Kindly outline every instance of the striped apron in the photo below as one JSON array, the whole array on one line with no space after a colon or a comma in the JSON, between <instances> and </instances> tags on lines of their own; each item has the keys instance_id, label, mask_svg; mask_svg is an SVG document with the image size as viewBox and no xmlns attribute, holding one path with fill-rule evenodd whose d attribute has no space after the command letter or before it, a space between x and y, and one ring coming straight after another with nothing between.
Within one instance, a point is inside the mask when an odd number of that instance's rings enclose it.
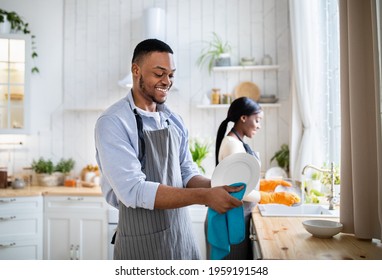
<instances>
[{"instance_id":1,"label":"striped apron","mask_svg":"<svg viewBox=\"0 0 382 280\"><path fill-rule=\"evenodd\" d=\"M195 239L193 232L190 216L187 208L167 209L166 210L158 209L150 210L142 208L135 208L127 207L122 203L120 203L119 210L119 220L114 249L114 259L149 260L196 259L200 259L200 252ZM161 183L179 188L183 188L179 158L179 153L181 138L179 134L172 125L160 130L151 131L143 130L141 117L136 113L138 128L138 133L141 137L140 150L144 150L144 155L140 155L141 164L143 161L142 170L146 176L146 180Z\"/></svg>"}]
</instances>

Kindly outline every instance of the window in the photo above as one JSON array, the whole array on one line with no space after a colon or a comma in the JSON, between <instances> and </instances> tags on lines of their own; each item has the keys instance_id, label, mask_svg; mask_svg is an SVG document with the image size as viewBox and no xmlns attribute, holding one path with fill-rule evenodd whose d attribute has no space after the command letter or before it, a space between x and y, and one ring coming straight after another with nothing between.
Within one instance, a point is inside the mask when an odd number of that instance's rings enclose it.
<instances>
[{"instance_id":1,"label":"window","mask_svg":"<svg viewBox=\"0 0 382 280\"><path fill-rule=\"evenodd\" d=\"M325 50L324 74L326 77L325 93L323 113L324 124L323 139L324 158L325 162L332 162L339 163L340 161L341 122L340 117L340 74L339 67L340 63L339 32L339 19L338 0L329 0L327 1L321 1L321 5L320 9L322 14L322 36L323 40L322 45Z\"/></svg>"}]
</instances>

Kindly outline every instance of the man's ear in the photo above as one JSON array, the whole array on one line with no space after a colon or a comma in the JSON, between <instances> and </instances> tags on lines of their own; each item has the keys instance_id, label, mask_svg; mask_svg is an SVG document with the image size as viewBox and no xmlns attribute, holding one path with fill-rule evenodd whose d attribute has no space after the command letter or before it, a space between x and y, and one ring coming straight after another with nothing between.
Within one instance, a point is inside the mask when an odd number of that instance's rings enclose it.
<instances>
[{"instance_id":1,"label":"man's ear","mask_svg":"<svg viewBox=\"0 0 382 280\"><path fill-rule=\"evenodd\" d=\"M139 76L140 72L140 68L138 64L134 63L133 63L131 67L131 71L133 76Z\"/></svg>"}]
</instances>

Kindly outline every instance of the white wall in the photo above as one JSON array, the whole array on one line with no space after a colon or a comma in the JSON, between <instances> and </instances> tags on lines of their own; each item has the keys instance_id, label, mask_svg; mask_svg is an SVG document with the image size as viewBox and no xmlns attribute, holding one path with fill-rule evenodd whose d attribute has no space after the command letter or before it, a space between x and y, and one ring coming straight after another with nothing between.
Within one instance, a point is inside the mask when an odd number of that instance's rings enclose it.
<instances>
[{"instance_id":1,"label":"white wall","mask_svg":"<svg viewBox=\"0 0 382 280\"><path fill-rule=\"evenodd\" d=\"M226 110L203 110L195 108L214 87L220 87L223 92L233 92L235 87L240 81L251 80L259 85L262 93L276 94L283 106L268 113L272 122L265 122L264 130L250 143L262 154L264 171L269 165L269 160L282 143L289 143L290 106L289 101L289 47L288 0L157 0L132 1L106 0L34 0L0 0L0 7L7 10L15 10L27 20L36 38L39 56L37 63L41 73L32 77L31 85L32 103L32 135L26 137L24 148L10 151L0 150L0 155L10 156L15 172L38 156L46 156L55 160L61 157L72 157L77 161L76 172L89 163L95 163L93 131L95 121L102 109L125 95L126 91L117 86L117 81L128 74L133 47L143 38L143 13L147 7L162 7L166 12L166 40L174 50L177 67L175 82L176 90L169 96L168 105L183 116L192 137L200 137L214 141L217 128L226 115ZM195 64L205 41L210 39L213 30L232 44L232 63L237 64L242 56L253 56L259 61L267 52L280 67L279 72L249 72L209 75L207 69L199 69ZM212 149L211 155L205 162L207 173L211 173L214 166Z\"/></svg>"}]
</instances>

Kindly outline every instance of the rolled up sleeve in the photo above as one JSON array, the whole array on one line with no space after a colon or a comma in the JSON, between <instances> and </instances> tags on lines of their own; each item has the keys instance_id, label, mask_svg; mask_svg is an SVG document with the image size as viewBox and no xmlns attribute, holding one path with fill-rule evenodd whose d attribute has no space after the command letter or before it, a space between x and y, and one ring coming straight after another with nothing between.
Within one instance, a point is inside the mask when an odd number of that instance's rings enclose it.
<instances>
[{"instance_id":1,"label":"rolled up sleeve","mask_svg":"<svg viewBox=\"0 0 382 280\"><path fill-rule=\"evenodd\" d=\"M96 158L102 175L101 182L102 191L108 203L117 208L121 201L125 206L134 208L139 207L149 209L154 209L155 198L159 183L155 182L146 181L146 176L141 170L141 165L138 159L138 146L134 116L132 116L133 121L129 123L114 115L103 115L97 121L95 129Z\"/></svg>"}]
</instances>

